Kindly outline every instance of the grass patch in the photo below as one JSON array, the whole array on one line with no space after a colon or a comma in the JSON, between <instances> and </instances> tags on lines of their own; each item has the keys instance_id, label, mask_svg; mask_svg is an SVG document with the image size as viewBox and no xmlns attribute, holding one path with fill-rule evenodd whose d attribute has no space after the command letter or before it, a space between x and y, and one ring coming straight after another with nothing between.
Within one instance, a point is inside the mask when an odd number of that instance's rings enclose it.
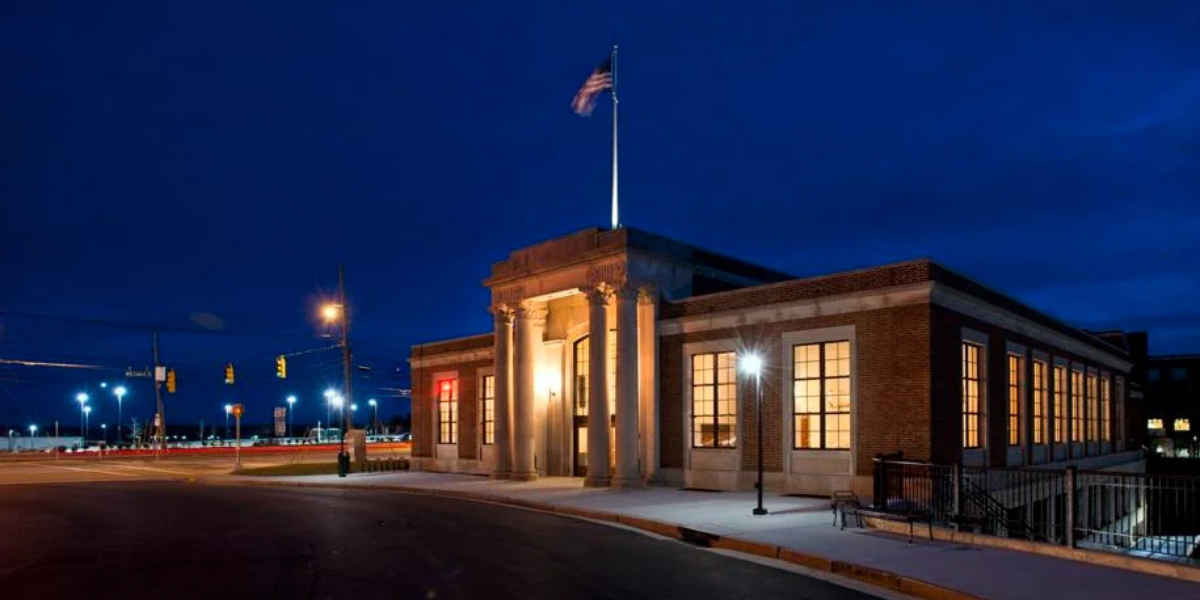
<instances>
[{"instance_id":1,"label":"grass patch","mask_svg":"<svg viewBox=\"0 0 1200 600\"><path fill-rule=\"evenodd\" d=\"M292 476L337 474L338 466L336 462L323 462L319 463L302 463L250 468L243 469L240 475L255 476Z\"/></svg>"}]
</instances>

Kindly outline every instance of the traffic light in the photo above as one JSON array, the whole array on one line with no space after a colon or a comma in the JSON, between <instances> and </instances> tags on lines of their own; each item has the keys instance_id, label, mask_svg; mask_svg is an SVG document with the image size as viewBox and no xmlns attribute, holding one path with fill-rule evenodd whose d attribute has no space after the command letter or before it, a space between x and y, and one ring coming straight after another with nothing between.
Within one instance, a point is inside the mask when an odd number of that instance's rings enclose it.
<instances>
[{"instance_id":1,"label":"traffic light","mask_svg":"<svg viewBox=\"0 0 1200 600\"><path fill-rule=\"evenodd\" d=\"M279 379L286 379L287 375L287 368L286 357L283 355L281 355L276 358L276 374Z\"/></svg>"},{"instance_id":2,"label":"traffic light","mask_svg":"<svg viewBox=\"0 0 1200 600\"><path fill-rule=\"evenodd\" d=\"M172 394L176 393L176 371L172 368L167 370L166 386L167 392Z\"/></svg>"},{"instance_id":3,"label":"traffic light","mask_svg":"<svg viewBox=\"0 0 1200 600\"><path fill-rule=\"evenodd\" d=\"M225 364L225 378L224 380L226 385L233 385L235 380L234 377L234 366L232 362Z\"/></svg>"}]
</instances>

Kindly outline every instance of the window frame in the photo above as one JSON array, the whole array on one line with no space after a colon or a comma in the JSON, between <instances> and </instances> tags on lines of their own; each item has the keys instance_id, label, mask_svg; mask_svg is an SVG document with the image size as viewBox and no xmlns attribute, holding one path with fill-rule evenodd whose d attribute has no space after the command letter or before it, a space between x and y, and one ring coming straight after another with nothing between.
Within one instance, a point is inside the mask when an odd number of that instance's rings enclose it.
<instances>
[{"instance_id":1,"label":"window frame","mask_svg":"<svg viewBox=\"0 0 1200 600\"><path fill-rule=\"evenodd\" d=\"M1053 421L1052 440L1054 444L1065 444L1070 443L1070 424L1069 420L1070 384L1069 366L1065 363L1057 363L1053 364L1053 380L1054 384L1052 397L1053 409Z\"/></svg>"},{"instance_id":2,"label":"window frame","mask_svg":"<svg viewBox=\"0 0 1200 600\"><path fill-rule=\"evenodd\" d=\"M1087 442L1100 442L1099 429L1099 379L1095 369L1089 368L1086 372L1086 377L1085 400L1086 404L1084 417L1085 419L1085 433Z\"/></svg>"},{"instance_id":3,"label":"window frame","mask_svg":"<svg viewBox=\"0 0 1200 600\"><path fill-rule=\"evenodd\" d=\"M1071 434L1070 439L1071 443L1085 443L1085 437L1086 431L1083 413L1085 409L1084 388L1085 376L1081 366L1072 366L1070 373L1069 393L1070 397L1070 428Z\"/></svg>"},{"instance_id":4,"label":"window frame","mask_svg":"<svg viewBox=\"0 0 1200 600\"><path fill-rule=\"evenodd\" d=\"M1049 364L1047 360L1035 356L1032 363L1031 400L1031 408L1033 429L1032 434L1032 444L1037 445L1046 445L1049 441L1049 380Z\"/></svg>"},{"instance_id":5,"label":"window frame","mask_svg":"<svg viewBox=\"0 0 1200 600\"><path fill-rule=\"evenodd\" d=\"M453 445L459 442L458 412L459 387L458 376L453 377L444 377L435 379L435 400L437 408L437 436L438 444L445 445ZM450 397L442 397L445 392ZM446 383L450 384L448 389Z\"/></svg>"},{"instance_id":6,"label":"window frame","mask_svg":"<svg viewBox=\"0 0 1200 600\"><path fill-rule=\"evenodd\" d=\"M736 450L738 446L738 435L740 420L737 362L737 352L733 350L706 350L690 353L688 362L689 382L689 400L691 404L690 425L691 438L690 445L692 449L727 450ZM697 359L712 358L712 382L697 383ZM709 400L696 400L697 389L711 388L712 394L711 414L697 414L696 406L701 406ZM709 418L713 427L712 444L704 444L697 434L697 423ZM730 424L730 444L721 444L721 427L723 418L732 420ZM727 355L732 364L727 367L721 367L721 359L722 355ZM732 412L722 413L721 402L726 401L728 406L732 406ZM721 389L732 390L732 398L723 396ZM722 378L721 371L725 371L726 378Z\"/></svg>"},{"instance_id":7,"label":"window frame","mask_svg":"<svg viewBox=\"0 0 1200 600\"><path fill-rule=\"evenodd\" d=\"M986 429L983 422L986 417L986 375L984 368L986 361L986 345L974 340L963 338L960 343L960 375L962 399L961 403L962 427L961 441L963 450L978 450L986 447ZM975 376L971 376L968 364L969 349L974 350L975 360L974 368ZM975 410L971 412L968 386L973 385L975 389ZM972 429L969 425L973 422L974 444L971 437Z\"/></svg>"},{"instance_id":8,"label":"window frame","mask_svg":"<svg viewBox=\"0 0 1200 600\"><path fill-rule=\"evenodd\" d=\"M495 388L495 373L485 373L480 378L480 411L482 416L481 423L481 444L487 446L495 444L495 403L496 399Z\"/></svg>"},{"instance_id":9,"label":"window frame","mask_svg":"<svg viewBox=\"0 0 1200 600\"><path fill-rule=\"evenodd\" d=\"M1007 430L1007 442L1010 447L1018 447L1022 445L1023 438L1021 425L1023 396L1023 385L1026 378L1023 371L1025 364L1025 356L1020 353L1009 351L1007 355L1006 365L1007 369L1007 391L1008 407Z\"/></svg>"},{"instance_id":10,"label":"window frame","mask_svg":"<svg viewBox=\"0 0 1200 600\"><path fill-rule=\"evenodd\" d=\"M826 450L843 451L850 450L853 443L853 367L852 344L850 339L834 339L829 340L795 343L791 345L790 359L792 363L792 450ZM829 346L845 344L845 355L846 367L845 374L830 375L827 370L828 360L827 350ZM802 361L798 360L798 353L801 349L815 347L817 351L816 366L817 372L815 377L800 377L797 367ZM817 446L799 446L801 428L797 425L801 417L811 417L815 415L817 419ZM800 410L800 399L797 393L800 383L817 382L817 411ZM828 383L832 380L839 381L839 389L844 385L844 389L845 405L845 411L829 411ZM829 416L837 418L845 417L845 444L833 446L829 442ZM838 427L839 437L843 430Z\"/></svg>"},{"instance_id":11,"label":"window frame","mask_svg":"<svg viewBox=\"0 0 1200 600\"><path fill-rule=\"evenodd\" d=\"M1099 401L1098 423L1099 431L1099 441L1107 443L1113 441L1112 428L1112 386L1111 375L1106 372L1101 372L1099 382L1099 390L1100 394Z\"/></svg>"}]
</instances>

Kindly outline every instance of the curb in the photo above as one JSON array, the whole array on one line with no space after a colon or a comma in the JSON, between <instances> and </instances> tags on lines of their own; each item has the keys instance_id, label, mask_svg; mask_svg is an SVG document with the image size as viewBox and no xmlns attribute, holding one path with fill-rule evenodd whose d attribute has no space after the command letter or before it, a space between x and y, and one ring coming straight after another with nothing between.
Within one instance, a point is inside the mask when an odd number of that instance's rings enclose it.
<instances>
[{"instance_id":1,"label":"curb","mask_svg":"<svg viewBox=\"0 0 1200 600\"><path fill-rule=\"evenodd\" d=\"M865 583L927 600L985 600L979 596L876 568L801 552L780 546L696 530L679 525L614 513L546 503L491 494L398 485L361 486L352 484L279 481L216 479L201 476L188 482L210 485L236 485L266 487L294 487L351 490L378 490L492 503L566 516L618 524L703 547L734 551L777 560L819 571L830 573Z\"/></svg>"}]
</instances>

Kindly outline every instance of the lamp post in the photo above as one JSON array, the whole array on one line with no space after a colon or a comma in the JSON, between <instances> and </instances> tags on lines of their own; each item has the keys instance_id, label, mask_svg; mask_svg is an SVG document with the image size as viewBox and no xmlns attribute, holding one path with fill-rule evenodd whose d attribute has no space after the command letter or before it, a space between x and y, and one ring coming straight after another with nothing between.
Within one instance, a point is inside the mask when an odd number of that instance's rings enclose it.
<instances>
[{"instance_id":1,"label":"lamp post","mask_svg":"<svg viewBox=\"0 0 1200 600\"><path fill-rule=\"evenodd\" d=\"M297 399L295 395L289 395L286 400L288 404L288 437L293 438L293 408Z\"/></svg>"},{"instance_id":2,"label":"lamp post","mask_svg":"<svg viewBox=\"0 0 1200 600\"><path fill-rule=\"evenodd\" d=\"M229 438L229 418L231 413L233 409L233 405L229 404L224 405L225 413L225 434L224 436L227 441Z\"/></svg>"},{"instance_id":3,"label":"lamp post","mask_svg":"<svg viewBox=\"0 0 1200 600\"><path fill-rule=\"evenodd\" d=\"M127 390L123 385L114 388L113 392L118 401L118 420L116 432L117 442L119 446L122 442L122 411L123 397L127 394Z\"/></svg>"},{"instance_id":4,"label":"lamp post","mask_svg":"<svg viewBox=\"0 0 1200 600\"><path fill-rule=\"evenodd\" d=\"M763 362L761 357L757 354L749 353L741 356L739 362L744 373L753 376L755 381L756 415L757 425L757 506L751 513L757 516L769 514L763 506L763 427L761 377Z\"/></svg>"},{"instance_id":5,"label":"lamp post","mask_svg":"<svg viewBox=\"0 0 1200 600\"><path fill-rule=\"evenodd\" d=\"M92 406L83 406L84 422L84 431L83 440L86 445L86 441L87 433L89 428L88 423Z\"/></svg>"},{"instance_id":6,"label":"lamp post","mask_svg":"<svg viewBox=\"0 0 1200 600\"><path fill-rule=\"evenodd\" d=\"M379 434L378 419L378 404L375 398L371 398L368 402L369 406L371 406L373 410L372 432L375 436Z\"/></svg>"},{"instance_id":7,"label":"lamp post","mask_svg":"<svg viewBox=\"0 0 1200 600\"><path fill-rule=\"evenodd\" d=\"M339 472L339 477L343 477L347 474L349 466L349 457L345 450L345 437L348 431L352 427L353 419L351 412L345 404L352 404L353 400L352 379L352 353L350 345L348 307L345 285L344 268L339 265L338 276L338 297L336 303L326 305L322 310L322 315L327 324L332 324L339 320L341 337L340 344L342 350L343 364L343 392L345 397L341 412L342 424L340 435L341 440L338 458Z\"/></svg>"},{"instance_id":8,"label":"lamp post","mask_svg":"<svg viewBox=\"0 0 1200 600\"><path fill-rule=\"evenodd\" d=\"M33 450L35 445L36 439L36 433L38 429L37 424L30 424L28 430L29 428L31 438L30 449Z\"/></svg>"},{"instance_id":9,"label":"lamp post","mask_svg":"<svg viewBox=\"0 0 1200 600\"><path fill-rule=\"evenodd\" d=\"M101 424L102 432L102 437L105 444L107 444L107 424L103 423Z\"/></svg>"},{"instance_id":10,"label":"lamp post","mask_svg":"<svg viewBox=\"0 0 1200 600\"><path fill-rule=\"evenodd\" d=\"M326 400L327 408L327 417L325 421L325 427L328 428L331 422L331 411L334 401L334 399L337 395L336 391L332 389L327 389L323 394ZM320 441L324 441L325 436L323 431L320 431Z\"/></svg>"},{"instance_id":11,"label":"lamp post","mask_svg":"<svg viewBox=\"0 0 1200 600\"><path fill-rule=\"evenodd\" d=\"M84 448L86 437L85 428L85 407L89 398L88 394L81 392L76 395L75 400L80 403L81 419L81 437L80 448Z\"/></svg>"}]
</instances>

